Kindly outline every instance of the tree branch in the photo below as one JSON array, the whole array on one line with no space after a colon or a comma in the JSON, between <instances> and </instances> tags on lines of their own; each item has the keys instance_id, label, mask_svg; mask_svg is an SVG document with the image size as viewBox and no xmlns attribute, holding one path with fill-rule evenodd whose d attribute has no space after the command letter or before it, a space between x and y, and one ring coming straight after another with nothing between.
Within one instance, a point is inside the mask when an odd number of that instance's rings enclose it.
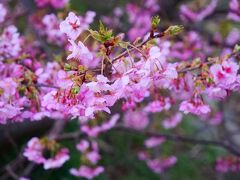
<instances>
[{"instance_id":1,"label":"tree branch","mask_svg":"<svg viewBox=\"0 0 240 180\"><path fill-rule=\"evenodd\" d=\"M187 137L179 135L173 135L160 133L145 131L141 131L130 128L125 127L121 126L117 126L113 129L116 130L117 130L125 132L139 134L147 136L162 137L163 137L170 141L186 143L195 144L208 145L213 146L217 146L222 148L228 151L234 155L240 157L240 151L235 148L228 143L223 141L224 142L219 141L209 140L197 139L189 137Z\"/></svg>"},{"instance_id":2,"label":"tree branch","mask_svg":"<svg viewBox=\"0 0 240 180\"><path fill-rule=\"evenodd\" d=\"M137 130L130 128L121 126L117 126L112 129L113 131L115 130L129 133L133 133L142 135L146 136L163 137L170 141L178 142L180 143L199 144L203 145L216 146L222 148L226 150L232 154L236 156L240 157L240 151L235 148L228 143L223 141L224 142L219 141L211 140L198 139L184 136L179 135L159 133L147 131L143 131ZM60 140L58 141L65 140L73 140L83 135L84 134L79 131L75 132L62 134L57 137L56 136L56 140Z\"/></svg>"}]
</instances>

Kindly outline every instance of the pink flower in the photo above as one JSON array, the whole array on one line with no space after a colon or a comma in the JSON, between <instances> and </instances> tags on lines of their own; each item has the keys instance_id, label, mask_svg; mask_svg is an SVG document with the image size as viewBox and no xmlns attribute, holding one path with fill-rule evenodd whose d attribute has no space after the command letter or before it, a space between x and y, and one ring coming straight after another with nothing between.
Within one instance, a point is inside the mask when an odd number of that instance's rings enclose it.
<instances>
[{"instance_id":1,"label":"pink flower","mask_svg":"<svg viewBox=\"0 0 240 180\"><path fill-rule=\"evenodd\" d=\"M70 0L35 0L36 3L38 7L44 7L50 5L54 8L59 9L64 7L69 1Z\"/></svg>"},{"instance_id":2,"label":"pink flower","mask_svg":"<svg viewBox=\"0 0 240 180\"><path fill-rule=\"evenodd\" d=\"M66 38L63 33L63 32L60 31L59 27L60 21L55 14L51 13L53 14L48 14L43 17L42 22L44 26L43 32L47 37L47 41L50 43L56 44L60 46L64 44L66 42Z\"/></svg>"},{"instance_id":3,"label":"pink flower","mask_svg":"<svg viewBox=\"0 0 240 180\"><path fill-rule=\"evenodd\" d=\"M52 7L56 8L57 9L65 8L63 7L70 1L68 0L51 0L51 3Z\"/></svg>"},{"instance_id":4,"label":"pink flower","mask_svg":"<svg viewBox=\"0 0 240 180\"><path fill-rule=\"evenodd\" d=\"M138 154L138 158L141 160L147 160L149 157L149 153L148 153L145 151L140 151Z\"/></svg>"},{"instance_id":5,"label":"pink flower","mask_svg":"<svg viewBox=\"0 0 240 180\"><path fill-rule=\"evenodd\" d=\"M60 30L64 33L72 40L76 40L82 31L81 27L80 26L80 21L79 17L78 17L72 12L70 12L65 20L60 23Z\"/></svg>"},{"instance_id":6,"label":"pink flower","mask_svg":"<svg viewBox=\"0 0 240 180\"><path fill-rule=\"evenodd\" d=\"M218 87L210 87L205 90L205 91L208 96L212 98L223 99L227 96L227 91L225 89Z\"/></svg>"},{"instance_id":7,"label":"pink flower","mask_svg":"<svg viewBox=\"0 0 240 180\"><path fill-rule=\"evenodd\" d=\"M239 172L240 170L240 158L230 157L221 157L217 159L215 169L216 167L216 170L223 173L232 172Z\"/></svg>"},{"instance_id":8,"label":"pink flower","mask_svg":"<svg viewBox=\"0 0 240 180\"><path fill-rule=\"evenodd\" d=\"M149 52L149 56L148 61L147 63L151 63L148 65L150 65L150 69L151 71L155 69L156 70L162 69L165 66L166 62L166 57L165 55L158 46L154 46L150 48Z\"/></svg>"},{"instance_id":9,"label":"pink flower","mask_svg":"<svg viewBox=\"0 0 240 180\"><path fill-rule=\"evenodd\" d=\"M79 60L81 64L85 65L89 64L93 59L93 56L88 49L80 40L77 45L73 40L69 40L70 44L71 42L70 51L72 52L67 58L68 60L74 58Z\"/></svg>"},{"instance_id":10,"label":"pink flower","mask_svg":"<svg viewBox=\"0 0 240 180\"><path fill-rule=\"evenodd\" d=\"M4 22L7 12L6 8L3 6L4 5L0 3L0 23Z\"/></svg>"},{"instance_id":11,"label":"pink flower","mask_svg":"<svg viewBox=\"0 0 240 180\"><path fill-rule=\"evenodd\" d=\"M162 112L164 110L169 110L171 106L170 101L170 99L168 98L164 98L166 99L156 100L151 102L143 109L147 112L155 113L159 112Z\"/></svg>"},{"instance_id":12,"label":"pink flower","mask_svg":"<svg viewBox=\"0 0 240 180\"><path fill-rule=\"evenodd\" d=\"M192 10L187 6L186 5L182 5L180 8L180 17L183 19L181 20L193 22L196 21L201 21L211 14L213 13L217 6L218 0L211 0L211 2L205 7L196 12Z\"/></svg>"},{"instance_id":13,"label":"pink flower","mask_svg":"<svg viewBox=\"0 0 240 180\"><path fill-rule=\"evenodd\" d=\"M136 5L132 3L128 3L126 7L126 10L129 18L129 22L132 24L132 28L129 30L128 35L129 39L132 41L133 41L138 37L144 36L150 29L151 27L151 17L158 11L159 7L157 1L153 0L146 0L145 2L144 0L144 5L141 7Z\"/></svg>"},{"instance_id":14,"label":"pink flower","mask_svg":"<svg viewBox=\"0 0 240 180\"><path fill-rule=\"evenodd\" d=\"M2 80L0 80L0 90L4 91L3 92L2 96L6 98L9 98L15 95L18 85L12 78L6 78Z\"/></svg>"},{"instance_id":15,"label":"pink flower","mask_svg":"<svg viewBox=\"0 0 240 180\"><path fill-rule=\"evenodd\" d=\"M39 140L38 138L34 137L28 142L27 147L28 148L25 148L23 156L24 155L30 161L32 161L38 164L43 164L45 169L59 168L60 167L70 158L68 154L69 152L67 148L63 148L58 150L54 155L49 158L44 157L44 151L53 151L57 150L53 147L48 147L54 145L55 142L54 141L46 140Z\"/></svg>"},{"instance_id":16,"label":"pink flower","mask_svg":"<svg viewBox=\"0 0 240 180\"><path fill-rule=\"evenodd\" d=\"M211 125L215 126L219 125L222 121L222 113L220 112L218 112L214 114L205 115L201 117L201 121L202 120L207 123Z\"/></svg>"},{"instance_id":17,"label":"pink flower","mask_svg":"<svg viewBox=\"0 0 240 180\"><path fill-rule=\"evenodd\" d=\"M222 113L219 112L217 113L212 117L209 119L209 122L210 124L215 126L220 124L222 121L223 117Z\"/></svg>"},{"instance_id":18,"label":"pink flower","mask_svg":"<svg viewBox=\"0 0 240 180\"><path fill-rule=\"evenodd\" d=\"M101 166L94 167L90 167L83 165L78 169L74 168L70 169L70 173L75 176L79 177L83 177L90 180L102 173L104 170L105 169Z\"/></svg>"},{"instance_id":19,"label":"pink flower","mask_svg":"<svg viewBox=\"0 0 240 180\"><path fill-rule=\"evenodd\" d=\"M86 153L86 157L91 163L95 165L96 163L97 165L97 163L100 159L101 158L98 152L93 150L93 151Z\"/></svg>"},{"instance_id":20,"label":"pink flower","mask_svg":"<svg viewBox=\"0 0 240 180\"><path fill-rule=\"evenodd\" d=\"M159 174L163 172L165 172L163 171L169 168L175 164L176 164L177 160L178 159L174 156L172 156L162 159L153 159L147 160L147 164L149 168L153 170L154 172Z\"/></svg>"},{"instance_id":21,"label":"pink flower","mask_svg":"<svg viewBox=\"0 0 240 180\"><path fill-rule=\"evenodd\" d=\"M81 152L85 152L90 146L89 142L85 140L81 140L77 145L78 146L76 146L79 151Z\"/></svg>"},{"instance_id":22,"label":"pink flower","mask_svg":"<svg viewBox=\"0 0 240 180\"><path fill-rule=\"evenodd\" d=\"M146 140L145 141L144 143L147 148L153 148L157 146L158 146L164 142L165 142L165 138L161 137L152 137Z\"/></svg>"},{"instance_id":23,"label":"pink flower","mask_svg":"<svg viewBox=\"0 0 240 180\"><path fill-rule=\"evenodd\" d=\"M33 137L27 144L27 148L25 150L23 155L28 158L29 161L32 161L38 164L44 163L45 162L45 158L42 156L42 152L44 148L45 147L41 144L39 139L35 137Z\"/></svg>"},{"instance_id":24,"label":"pink flower","mask_svg":"<svg viewBox=\"0 0 240 180\"><path fill-rule=\"evenodd\" d=\"M82 131L88 135L88 136L95 137L99 135L101 133L109 130L113 128L117 122L120 117L119 114L114 114L116 115L113 115L109 121L107 121L100 125L91 127L87 125L83 125L81 128L81 132Z\"/></svg>"},{"instance_id":25,"label":"pink flower","mask_svg":"<svg viewBox=\"0 0 240 180\"><path fill-rule=\"evenodd\" d=\"M48 5L50 0L35 0L36 3L38 7L43 7L47 5Z\"/></svg>"},{"instance_id":26,"label":"pink flower","mask_svg":"<svg viewBox=\"0 0 240 180\"><path fill-rule=\"evenodd\" d=\"M149 123L149 119L146 112L145 112L141 110L131 111L130 110L126 112L124 118L124 125L128 127L135 128L133 129L141 130L145 128L146 128Z\"/></svg>"},{"instance_id":27,"label":"pink flower","mask_svg":"<svg viewBox=\"0 0 240 180\"><path fill-rule=\"evenodd\" d=\"M10 104L6 104L5 102L0 101L0 124L6 124L7 122L7 120L9 120L15 117L21 113L21 110L24 109L20 107L16 107Z\"/></svg>"},{"instance_id":28,"label":"pink flower","mask_svg":"<svg viewBox=\"0 0 240 180\"><path fill-rule=\"evenodd\" d=\"M176 113L176 114L167 119L165 119L162 123L162 124L165 129L169 129L174 128L182 121L182 114L180 113Z\"/></svg>"},{"instance_id":29,"label":"pink flower","mask_svg":"<svg viewBox=\"0 0 240 180\"><path fill-rule=\"evenodd\" d=\"M211 111L209 105L205 105L202 101L203 100L197 99L190 101L183 101L180 105L180 106L179 110L184 112L186 114L191 113L197 115L202 115L207 114Z\"/></svg>"},{"instance_id":30,"label":"pink flower","mask_svg":"<svg viewBox=\"0 0 240 180\"><path fill-rule=\"evenodd\" d=\"M17 28L14 26L12 25L7 27L3 30L2 36L1 34L0 39L0 52L1 56L0 57L0 61L1 61L3 57L9 58L13 57L17 57L19 54L21 50L21 41L18 31L17 33Z\"/></svg>"},{"instance_id":31,"label":"pink flower","mask_svg":"<svg viewBox=\"0 0 240 180\"><path fill-rule=\"evenodd\" d=\"M160 48L158 46L154 46L150 48L149 53L150 59L159 59L163 56L162 55Z\"/></svg>"},{"instance_id":32,"label":"pink flower","mask_svg":"<svg viewBox=\"0 0 240 180\"><path fill-rule=\"evenodd\" d=\"M91 82L86 84L86 85L90 90L94 92L109 91L111 90L111 86L107 83L109 82L108 78L104 77L106 76L101 75L97 75L97 81L95 82Z\"/></svg>"},{"instance_id":33,"label":"pink flower","mask_svg":"<svg viewBox=\"0 0 240 180\"><path fill-rule=\"evenodd\" d=\"M69 158L70 158L68 154L69 152L67 148L63 148L61 149L56 153L54 157L47 159L46 160L44 163L44 169L47 169L45 170L49 169L58 168L62 166L65 162L69 160Z\"/></svg>"},{"instance_id":34,"label":"pink flower","mask_svg":"<svg viewBox=\"0 0 240 180\"><path fill-rule=\"evenodd\" d=\"M223 87L228 86L236 81L237 74L238 68L239 70L239 65L236 64L238 63L233 62L229 60L230 61L225 61L221 64L215 64L210 67L210 71L213 77L215 83L219 85L222 85Z\"/></svg>"},{"instance_id":35,"label":"pink flower","mask_svg":"<svg viewBox=\"0 0 240 180\"><path fill-rule=\"evenodd\" d=\"M136 103L132 101L127 101L123 103L122 108L123 111L132 110L134 110L136 107Z\"/></svg>"},{"instance_id":36,"label":"pink flower","mask_svg":"<svg viewBox=\"0 0 240 180\"><path fill-rule=\"evenodd\" d=\"M239 22L240 22L240 13L239 15L240 9L240 4L239 0L231 0L229 1L230 11L228 15L228 18L234 21Z\"/></svg>"},{"instance_id":37,"label":"pink flower","mask_svg":"<svg viewBox=\"0 0 240 180\"><path fill-rule=\"evenodd\" d=\"M20 177L19 180L31 180L28 178L24 177Z\"/></svg>"},{"instance_id":38,"label":"pink flower","mask_svg":"<svg viewBox=\"0 0 240 180\"><path fill-rule=\"evenodd\" d=\"M226 38L226 40L225 40L228 45L233 46L239 42L240 40L240 30L236 28L232 28L232 30L231 30Z\"/></svg>"},{"instance_id":39,"label":"pink flower","mask_svg":"<svg viewBox=\"0 0 240 180\"><path fill-rule=\"evenodd\" d=\"M116 115L113 115L109 121L102 124L101 127L102 131L106 131L112 129L116 124L120 117L120 115L118 114L114 114Z\"/></svg>"}]
</instances>

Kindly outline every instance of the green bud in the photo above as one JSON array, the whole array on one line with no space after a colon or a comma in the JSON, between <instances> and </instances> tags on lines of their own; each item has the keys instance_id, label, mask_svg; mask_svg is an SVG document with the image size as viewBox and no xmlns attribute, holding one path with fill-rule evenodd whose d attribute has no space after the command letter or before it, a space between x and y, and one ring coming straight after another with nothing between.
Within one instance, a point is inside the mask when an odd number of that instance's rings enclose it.
<instances>
[{"instance_id":1,"label":"green bud","mask_svg":"<svg viewBox=\"0 0 240 180\"><path fill-rule=\"evenodd\" d=\"M172 25L174 26L170 26L167 30L166 29L164 33L167 35L173 36L178 34L182 32L184 28L182 25Z\"/></svg>"},{"instance_id":2,"label":"green bud","mask_svg":"<svg viewBox=\"0 0 240 180\"><path fill-rule=\"evenodd\" d=\"M87 70L87 68L85 66L81 65L78 66L78 71L83 73L83 72Z\"/></svg>"},{"instance_id":3,"label":"green bud","mask_svg":"<svg viewBox=\"0 0 240 180\"><path fill-rule=\"evenodd\" d=\"M101 20L99 22L99 32L102 36L105 32L106 31L104 26Z\"/></svg>"},{"instance_id":4,"label":"green bud","mask_svg":"<svg viewBox=\"0 0 240 180\"><path fill-rule=\"evenodd\" d=\"M111 38L112 38L113 31L111 30L107 30L109 29L105 28L104 23L103 25L102 21L99 21L99 32L101 39L102 42L106 42L107 41Z\"/></svg>"},{"instance_id":5,"label":"green bud","mask_svg":"<svg viewBox=\"0 0 240 180\"><path fill-rule=\"evenodd\" d=\"M236 44L234 48L234 52L240 52L240 45L238 44Z\"/></svg>"},{"instance_id":6,"label":"green bud","mask_svg":"<svg viewBox=\"0 0 240 180\"><path fill-rule=\"evenodd\" d=\"M1 87L0 90L0 97L4 92L4 91Z\"/></svg>"},{"instance_id":7,"label":"green bud","mask_svg":"<svg viewBox=\"0 0 240 180\"><path fill-rule=\"evenodd\" d=\"M79 93L80 89L80 87L78 86L76 86L72 88L71 91L72 94L76 94Z\"/></svg>"},{"instance_id":8,"label":"green bud","mask_svg":"<svg viewBox=\"0 0 240 180\"><path fill-rule=\"evenodd\" d=\"M93 75L89 73L86 73L85 78L87 81L93 81L94 79Z\"/></svg>"},{"instance_id":9,"label":"green bud","mask_svg":"<svg viewBox=\"0 0 240 180\"><path fill-rule=\"evenodd\" d=\"M71 65L67 63L65 63L64 68L65 71L70 71L71 69Z\"/></svg>"},{"instance_id":10,"label":"green bud","mask_svg":"<svg viewBox=\"0 0 240 180\"><path fill-rule=\"evenodd\" d=\"M158 24L159 26L160 20L159 16L154 16L152 19L151 25L152 23L152 29L157 29Z\"/></svg>"},{"instance_id":11,"label":"green bud","mask_svg":"<svg viewBox=\"0 0 240 180\"><path fill-rule=\"evenodd\" d=\"M105 27L101 21L99 23L99 31L94 31L90 29L88 30L93 38L98 41L101 42L105 42L109 40L113 37L113 31L111 29L109 30L106 28Z\"/></svg>"}]
</instances>

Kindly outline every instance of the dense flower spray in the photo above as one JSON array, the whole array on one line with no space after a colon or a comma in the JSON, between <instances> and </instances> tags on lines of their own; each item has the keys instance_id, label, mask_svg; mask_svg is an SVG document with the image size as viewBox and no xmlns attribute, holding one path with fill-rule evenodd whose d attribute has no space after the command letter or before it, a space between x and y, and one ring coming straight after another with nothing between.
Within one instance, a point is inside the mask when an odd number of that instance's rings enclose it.
<instances>
[{"instance_id":1,"label":"dense flower spray","mask_svg":"<svg viewBox=\"0 0 240 180\"><path fill-rule=\"evenodd\" d=\"M181 140L189 142L198 142L194 140L161 134L157 136L147 131L160 131L159 127L167 131L177 128L186 117L192 117L197 118L213 126L218 126L223 120L225 114L217 110L217 102L226 100L232 93L239 93L240 87L239 62L240 46L235 44L240 40L240 32L236 27L223 35L219 32L215 32L211 42L207 41L199 32L193 31L183 32L183 25L162 26L159 16L151 17L162 9L157 0L144 0L144 7L131 3L127 3L126 7L114 9L114 17L103 17L103 22L115 28L120 28L125 9L130 27L128 32L115 35L113 30L108 28L100 21L98 31L90 28L97 13L88 10L82 17L68 9L69 0L35 0L36 6L40 10L28 17L33 33L37 34L35 39L27 36L13 24L6 22L8 15L7 3L0 4L0 124L12 123L18 121L32 121L41 120L47 117L59 122L70 123L74 118L77 122L77 131L72 134L65 136L58 133L53 136L40 138L34 137L29 140L23 154L28 160L38 164L42 164L45 170L62 167L71 157L71 151L67 148L60 145L60 141L73 137L77 143L76 148L80 156L79 165L68 170L71 175L88 179L92 179L106 171L101 162L101 145L100 136L104 133L116 129L139 133L150 137L144 141L144 148L137 150L139 159L145 161L147 166L155 173L161 174L178 162L177 155L160 155L156 153L158 149L164 146L168 140ZM200 23L213 14L218 4L218 0L210 0L209 4L191 5L182 4L179 9L180 16L184 23L191 22ZM216 164L216 170L223 172L238 171L239 160L220 158ZM234 0L230 2L230 11L227 17L234 21L239 21L239 1ZM219 143L213 143L236 153L228 144ZM224 46L222 52L217 54L217 48L211 44ZM53 12L48 12L49 8L55 8Z\"/></svg>"}]
</instances>

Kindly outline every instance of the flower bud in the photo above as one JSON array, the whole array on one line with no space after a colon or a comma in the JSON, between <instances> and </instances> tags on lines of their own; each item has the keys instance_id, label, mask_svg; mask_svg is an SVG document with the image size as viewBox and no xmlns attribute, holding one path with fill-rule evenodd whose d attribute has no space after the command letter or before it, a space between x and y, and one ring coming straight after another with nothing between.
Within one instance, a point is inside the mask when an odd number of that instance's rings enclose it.
<instances>
[{"instance_id":1,"label":"flower bud","mask_svg":"<svg viewBox=\"0 0 240 180\"><path fill-rule=\"evenodd\" d=\"M79 93L80 89L80 87L78 86L74 86L71 90L72 95L73 94L75 94Z\"/></svg>"},{"instance_id":2,"label":"flower bud","mask_svg":"<svg viewBox=\"0 0 240 180\"><path fill-rule=\"evenodd\" d=\"M238 44L236 44L234 48L234 52L240 52L240 45Z\"/></svg>"},{"instance_id":3,"label":"flower bud","mask_svg":"<svg viewBox=\"0 0 240 180\"><path fill-rule=\"evenodd\" d=\"M64 68L65 71L70 71L71 69L71 65L67 63L65 63Z\"/></svg>"},{"instance_id":4,"label":"flower bud","mask_svg":"<svg viewBox=\"0 0 240 180\"><path fill-rule=\"evenodd\" d=\"M170 26L167 30L166 29L164 33L167 35L173 36L178 34L182 32L184 28L182 25L173 25L175 26Z\"/></svg>"},{"instance_id":5,"label":"flower bud","mask_svg":"<svg viewBox=\"0 0 240 180\"><path fill-rule=\"evenodd\" d=\"M151 25L152 23L152 29L157 29L158 24L159 26L160 20L159 16L154 16L152 19Z\"/></svg>"}]
</instances>

